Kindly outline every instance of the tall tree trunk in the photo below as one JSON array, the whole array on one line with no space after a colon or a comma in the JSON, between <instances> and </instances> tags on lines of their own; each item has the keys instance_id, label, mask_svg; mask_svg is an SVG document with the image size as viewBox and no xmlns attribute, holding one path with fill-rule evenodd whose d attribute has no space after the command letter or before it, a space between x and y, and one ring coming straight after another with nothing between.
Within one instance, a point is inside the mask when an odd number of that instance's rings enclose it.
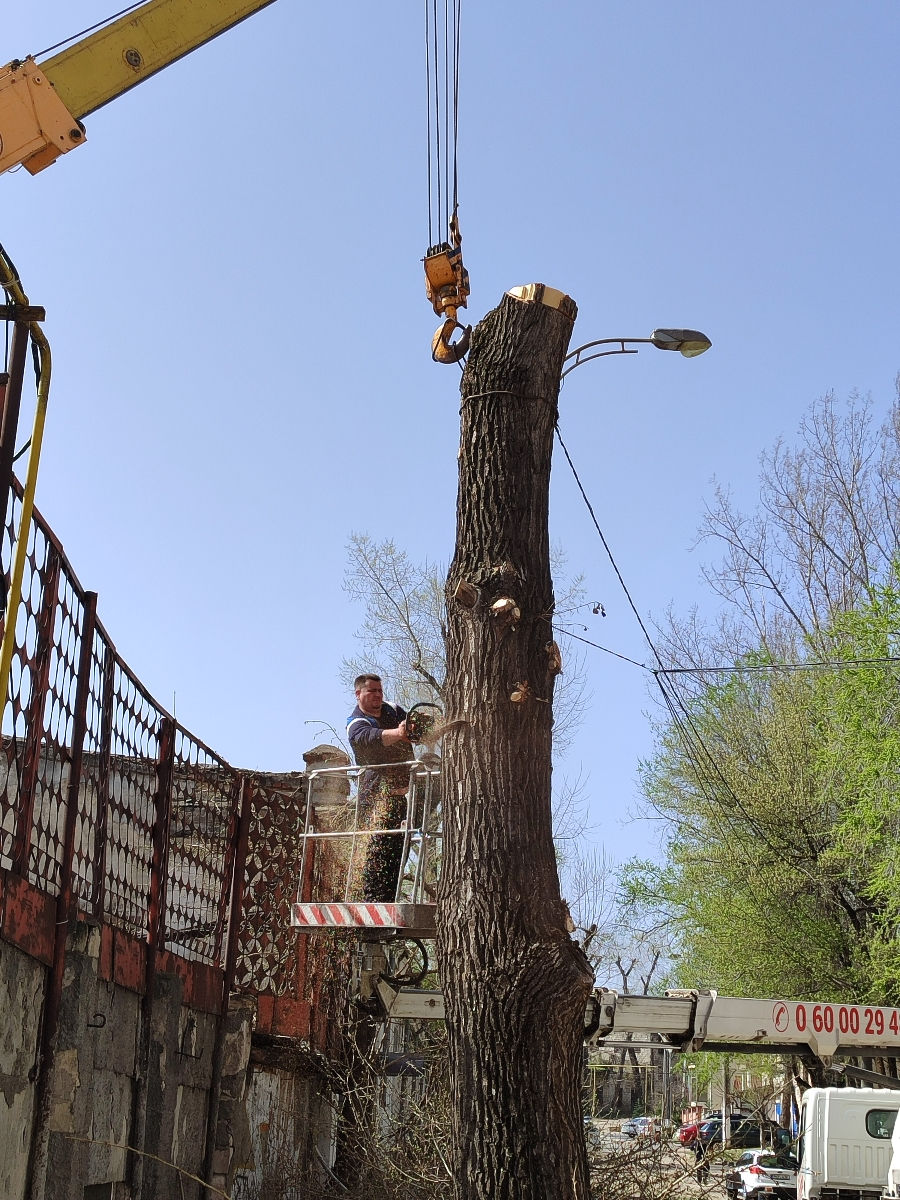
<instances>
[{"instance_id":1,"label":"tall tree trunk","mask_svg":"<svg viewBox=\"0 0 900 1200\"><path fill-rule=\"evenodd\" d=\"M566 296L558 308L540 291L533 301L506 297L475 329L463 379L456 550L447 581L448 609L446 715L469 723L445 742L444 849L437 917L438 955L445 1000L454 1113L454 1170L457 1200L586 1200L589 1193L581 1107L582 1022L593 977L585 955L568 934L552 839L550 794L552 701L555 674L548 527L549 476L560 372L577 309Z\"/></svg>"}]
</instances>

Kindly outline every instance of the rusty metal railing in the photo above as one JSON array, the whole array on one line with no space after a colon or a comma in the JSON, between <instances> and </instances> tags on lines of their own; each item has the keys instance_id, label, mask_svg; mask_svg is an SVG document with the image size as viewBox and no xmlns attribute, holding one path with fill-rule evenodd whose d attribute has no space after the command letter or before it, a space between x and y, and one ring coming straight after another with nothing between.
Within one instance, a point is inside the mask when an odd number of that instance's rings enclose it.
<instances>
[{"instance_id":1,"label":"rusty metal railing","mask_svg":"<svg viewBox=\"0 0 900 1200\"><path fill-rule=\"evenodd\" d=\"M164 952L224 971L224 988L293 999L285 1031L314 1018L295 1007L319 1003L328 968L321 949L299 944L289 912L303 871L304 824L307 820L307 776L242 775L180 724L151 695L120 655L96 614L96 596L82 587L55 534L36 509L30 525L21 603L17 614L8 699L0 730L0 869L24 879L57 902L60 928L77 913L145 942L151 964ZM0 552L8 565L21 512L21 487L15 481ZM316 855L315 881L309 871L308 888L322 888L345 861L328 850Z\"/></svg>"},{"instance_id":2,"label":"rusty metal railing","mask_svg":"<svg viewBox=\"0 0 900 1200\"><path fill-rule=\"evenodd\" d=\"M47 894L58 897L64 878L70 873L73 905L84 913L143 939L155 928L161 946L195 961L223 967L242 776L170 716L151 696L117 652L52 530L36 510L31 523L22 598L16 621L8 703L0 736L0 866L22 877ZM18 485L4 531L3 562L9 562L22 499ZM75 802L74 829L66 863L65 831L69 804Z\"/></svg>"}]
</instances>

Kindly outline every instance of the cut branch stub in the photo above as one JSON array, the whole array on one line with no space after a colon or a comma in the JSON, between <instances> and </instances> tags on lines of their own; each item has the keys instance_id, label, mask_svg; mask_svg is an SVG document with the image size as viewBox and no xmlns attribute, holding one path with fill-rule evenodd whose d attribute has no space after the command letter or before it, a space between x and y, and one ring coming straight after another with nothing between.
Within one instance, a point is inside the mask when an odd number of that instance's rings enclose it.
<instances>
[{"instance_id":1,"label":"cut branch stub","mask_svg":"<svg viewBox=\"0 0 900 1200\"><path fill-rule=\"evenodd\" d=\"M479 595L479 589L463 579L459 579L453 594L453 599L458 605L464 609L473 609L477 603Z\"/></svg>"},{"instance_id":2,"label":"cut branch stub","mask_svg":"<svg viewBox=\"0 0 900 1200\"><path fill-rule=\"evenodd\" d=\"M548 670L551 675L554 676L562 673L562 666L561 653L558 645L554 640L546 644L546 648L548 660Z\"/></svg>"},{"instance_id":3,"label":"cut branch stub","mask_svg":"<svg viewBox=\"0 0 900 1200\"><path fill-rule=\"evenodd\" d=\"M514 629L521 617L521 609L511 597L501 597L491 604L491 616L499 628L504 629L509 628Z\"/></svg>"}]
</instances>

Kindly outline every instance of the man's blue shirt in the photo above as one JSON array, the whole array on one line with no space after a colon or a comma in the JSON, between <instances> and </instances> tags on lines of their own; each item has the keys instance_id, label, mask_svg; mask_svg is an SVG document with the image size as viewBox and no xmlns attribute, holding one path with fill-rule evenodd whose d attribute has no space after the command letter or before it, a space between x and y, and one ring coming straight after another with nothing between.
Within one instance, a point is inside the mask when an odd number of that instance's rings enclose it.
<instances>
[{"instance_id":1,"label":"man's blue shirt","mask_svg":"<svg viewBox=\"0 0 900 1200\"><path fill-rule=\"evenodd\" d=\"M347 729L348 737L357 765L364 765L407 761L411 754L408 744L404 742L388 747L383 746L381 735L382 730L397 728L407 716L406 711L401 707L383 703L379 717L365 715L358 704L347 719Z\"/></svg>"}]
</instances>

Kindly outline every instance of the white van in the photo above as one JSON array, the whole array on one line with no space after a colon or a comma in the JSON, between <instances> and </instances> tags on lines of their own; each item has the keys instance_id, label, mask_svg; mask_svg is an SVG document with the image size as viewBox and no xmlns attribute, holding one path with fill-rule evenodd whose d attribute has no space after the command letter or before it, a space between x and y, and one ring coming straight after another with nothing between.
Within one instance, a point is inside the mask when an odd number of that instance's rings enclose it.
<instances>
[{"instance_id":1,"label":"white van","mask_svg":"<svg viewBox=\"0 0 900 1200\"><path fill-rule=\"evenodd\" d=\"M797 1182L797 1200L851 1200L879 1200L886 1187L892 1159L892 1136L900 1103L900 1092L884 1088L809 1088L801 1098L799 1166Z\"/></svg>"},{"instance_id":2,"label":"white van","mask_svg":"<svg viewBox=\"0 0 900 1200\"><path fill-rule=\"evenodd\" d=\"M891 1200L900 1200L900 1121L895 1123L891 1141L891 1157L884 1195Z\"/></svg>"}]
</instances>

